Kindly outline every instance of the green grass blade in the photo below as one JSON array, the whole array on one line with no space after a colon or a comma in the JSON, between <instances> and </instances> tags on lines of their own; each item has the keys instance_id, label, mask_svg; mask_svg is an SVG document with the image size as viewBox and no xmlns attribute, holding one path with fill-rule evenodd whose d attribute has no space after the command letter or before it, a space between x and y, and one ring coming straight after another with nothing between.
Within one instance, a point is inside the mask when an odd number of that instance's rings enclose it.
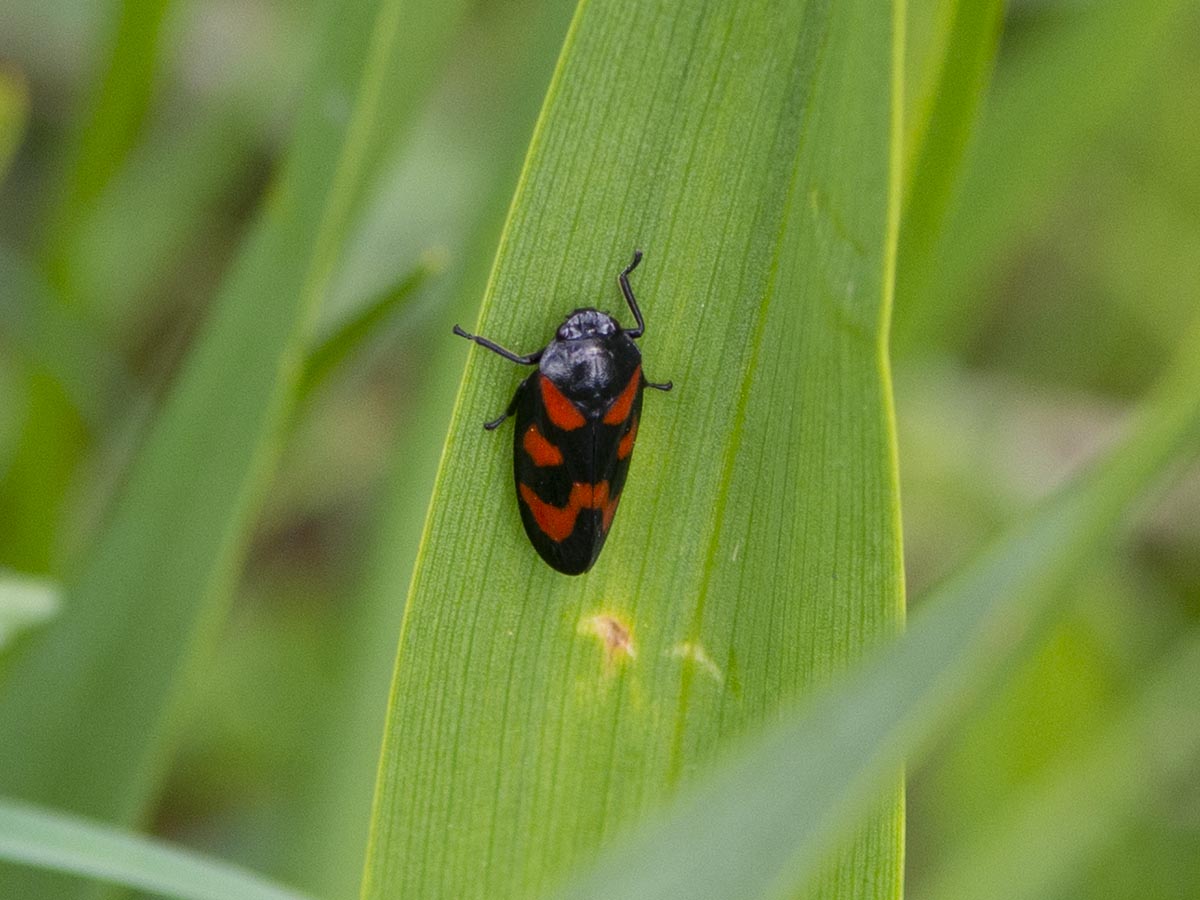
<instances>
[{"instance_id":1,"label":"green grass blade","mask_svg":"<svg viewBox=\"0 0 1200 900\"><path fill-rule=\"evenodd\" d=\"M85 112L83 124L66 175L58 208L53 212L48 247L51 275L60 287L70 280L66 243L75 224L84 217L115 174L123 165L139 137L154 94L164 18L172 0L121 0L117 5L111 40L103 71Z\"/></svg>"},{"instance_id":2,"label":"green grass blade","mask_svg":"<svg viewBox=\"0 0 1200 900\"><path fill-rule=\"evenodd\" d=\"M1180 455L1195 457L1200 445L1200 339L1199 332L1184 346L1183 361L1147 406L1141 425L1121 448L1009 532L928 601L904 635L812 702L791 712L674 806L669 815L614 846L566 895L572 898L613 897L653 900L755 897L810 880L820 872L823 858L882 784L948 723L955 712L1037 635L1052 617L1049 605L1066 576L1110 537L1118 518Z\"/></svg>"},{"instance_id":3,"label":"green grass blade","mask_svg":"<svg viewBox=\"0 0 1200 900\"><path fill-rule=\"evenodd\" d=\"M905 329L905 313L917 304L938 261L934 253L981 107L995 59L1005 5L1003 0L947 0L945 45L938 74L932 78L927 95L913 100L917 107L916 124L909 124L906 136L906 164L896 286L895 333L911 341L920 341L920 336Z\"/></svg>"},{"instance_id":4,"label":"green grass blade","mask_svg":"<svg viewBox=\"0 0 1200 900\"><path fill-rule=\"evenodd\" d=\"M984 94L993 65L1003 23L1004 0L977 2L958 0L914 0L907 4L908 20L906 32L903 179L905 204L913 192L913 180L928 137L957 143L969 130Z\"/></svg>"},{"instance_id":5,"label":"green grass blade","mask_svg":"<svg viewBox=\"0 0 1200 900\"><path fill-rule=\"evenodd\" d=\"M915 152L928 126L929 115L936 98L959 4L957 0L907 0L905 7L904 99L902 156L904 177L901 184L908 185Z\"/></svg>"},{"instance_id":6,"label":"green grass blade","mask_svg":"<svg viewBox=\"0 0 1200 900\"><path fill-rule=\"evenodd\" d=\"M57 585L44 579L34 578L0 570L0 651L4 650L15 635L24 630L44 623L58 614L60 606L60 591ZM0 671L0 682L4 677Z\"/></svg>"},{"instance_id":7,"label":"green grass blade","mask_svg":"<svg viewBox=\"0 0 1200 900\"><path fill-rule=\"evenodd\" d=\"M1195 700L1200 678L1200 640L1193 636L1154 672L1125 715L1066 769L1041 781L1013 811L994 838L982 845L970 847L949 862L922 896L930 900L1024 900L1062 896L1094 855L1107 848L1126 822L1135 818L1195 771L1200 761L1200 709Z\"/></svg>"},{"instance_id":8,"label":"green grass blade","mask_svg":"<svg viewBox=\"0 0 1200 900\"><path fill-rule=\"evenodd\" d=\"M649 324L643 344L648 377L675 380L675 393L649 396L628 489L604 555L590 575L571 580L548 569L527 545L517 517L511 479L511 437L484 433L479 425L504 407L520 373L481 352L458 351L469 359L409 596L380 777L364 896L524 896L553 884L618 828L664 799L719 747L898 628L902 605L889 397L883 350L896 198L893 105L897 28L866 3L667 4L584 2L579 9L539 122L486 296L479 332L521 350L534 350L574 306L593 304L624 316L614 277L637 245L647 253L633 280ZM828 893L843 896L895 896L900 879L899 812L894 794L851 854L829 869Z\"/></svg>"},{"instance_id":9,"label":"green grass blade","mask_svg":"<svg viewBox=\"0 0 1200 900\"><path fill-rule=\"evenodd\" d=\"M69 177L68 201L85 207L95 199L122 164L136 141L153 97L163 22L172 0L123 0L119 4L113 31L111 48L102 77L98 81L96 95L88 105L87 123L82 130L74 166Z\"/></svg>"},{"instance_id":10,"label":"green grass blade","mask_svg":"<svg viewBox=\"0 0 1200 900\"><path fill-rule=\"evenodd\" d=\"M304 895L276 885L252 873L169 844L57 812L0 799L0 858L19 865L38 867L99 880L185 900L306 900Z\"/></svg>"},{"instance_id":11,"label":"green grass blade","mask_svg":"<svg viewBox=\"0 0 1200 900\"><path fill-rule=\"evenodd\" d=\"M388 319L399 310L440 266L436 260L426 259L397 283L351 312L317 336L314 347L307 355L296 392L297 398L301 400L309 396L341 365L357 353Z\"/></svg>"},{"instance_id":12,"label":"green grass blade","mask_svg":"<svg viewBox=\"0 0 1200 900\"><path fill-rule=\"evenodd\" d=\"M99 818L127 822L143 816L160 776L193 660L223 613L255 501L266 484L284 415L293 395L306 342L359 195L431 76L462 5L400 0L332 4L315 71L296 125L295 140L268 202L130 473L102 534L79 572L68 581L64 615L33 638L14 664L0 697L0 787L7 793ZM15 886L0 872L0 895L35 897L29 885Z\"/></svg>"}]
</instances>

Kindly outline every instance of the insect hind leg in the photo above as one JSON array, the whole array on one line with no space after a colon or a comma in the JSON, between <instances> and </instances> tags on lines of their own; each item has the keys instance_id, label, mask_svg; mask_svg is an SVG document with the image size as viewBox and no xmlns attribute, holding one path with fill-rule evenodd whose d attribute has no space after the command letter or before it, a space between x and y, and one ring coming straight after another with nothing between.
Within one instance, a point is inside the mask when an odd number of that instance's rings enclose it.
<instances>
[{"instance_id":1,"label":"insect hind leg","mask_svg":"<svg viewBox=\"0 0 1200 900\"><path fill-rule=\"evenodd\" d=\"M496 429L515 413L517 405L522 394L525 385L523 381L518 387L512 399L503 414L491 421L485 422L483 426L485 430L492 431Z\"/></svg>"}]
</instances>

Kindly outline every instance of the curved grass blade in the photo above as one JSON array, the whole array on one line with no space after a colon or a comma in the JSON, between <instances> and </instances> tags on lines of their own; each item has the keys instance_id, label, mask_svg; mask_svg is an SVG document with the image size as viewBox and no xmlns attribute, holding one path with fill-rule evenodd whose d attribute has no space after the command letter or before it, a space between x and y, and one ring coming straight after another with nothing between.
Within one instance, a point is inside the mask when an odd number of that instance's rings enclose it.
<instances>
[{"instance_id":1,"label":"curved grass blade","mask_svg":"<svg viewBox=\"0 0 1200 900\"><path fill-rule=\"evenodd\" d=\"M969 847L938 871L928 891L920 894L927 900L1032 900L1063 895L1092 858L1113 843L1125 823L1153 806L1173 785L1182 783L1200 764L1200 710L1195 702L1196 687L1200 682L1200 639L1193 635L1151 674L1149 682L1119 721L1104 733L1067 770L1040 781L992 839L981 845Z\"/></svg>"},{"instance_id":2,"label":"curved grass blade","mask_svg":"<svg viewBox=\"0 0 1200 900\"><path fill-rule=\"evenodd\" d=\"M1181 363L1147 404L1141 421L1125 444L1011 530L923 604L906 634L806 705L795 708L725 762L656 821L608 849L601 860L564 893L573 900L591 898L720 900L780 895L819 876L825 856L899 766L910 762L966 703L1054 619L1049 604L1065 578L1110 538L1120 517L1172 464L1200 450L1200 329L1182 347Z\"/></svg>"},{"instance_id":3,"label":"curved grass blade","mask_svg":"<svg viewBox=\"0 0 1200 900\"><path fill-rule=\"evenodd\" d=\"M0 859L24 866L34 866L187 900L307 900L304 895L276 885L259 876L222 861L212 860L180 847L50 810L0 799Z\"/></svg>"},{"instance_id":4,"label":"curved grass blade","mask_svg":"<svg viewBox=\"0 0 1200 900\"><path fill-rule=\"evenodd\" d=\"M108 820L133 822L145 814L167 759L174 722L195 658L223 614L256 499L266 485L284 416L294 392L309 331L341 250L345 228L381 155L390 148L439 58L463 5L411 0L360 0L330 5L317 64L298 118L293 144L263 211L135 464L94 549L68 585L63 616L28 642L0 692L0 787L8 793ZM8 871L0 873L0 895L34 898L39 890L57 898L70 895L60 884L31 883Z\"/></svg>"},{"instance_id":5,"label":"curved grass blade","mask_svg":"<svg viewBox=\"0 0 1200 900\"><path fill-rule=\"evenodd\" d=\"M637 245L647 254L633 281L649 324L643 344L648 377L675 380L675 393L648 397L631 478L606 550L591 574L570 580L545 567L524 540L512 495L510 438L484 433L479 425L502 409L521 373L471 351L408 599L381 771L363 896L527 896L552 885L614 832L668 796L726 741L769 716L783 698L803 693L898 627L902 604L889 390L883 349L896 200L895 80L884 60L896 59L897 28L872 5L853 3L653 4L620 0L580 5L534 137L476 330L523 352L539 347L571 308L592 304L625 317L614 279ZM895 895L900 880L899 809L894 793L851 853L830 865L824 892L846 897Z\"/></svg>"}]
</instances>

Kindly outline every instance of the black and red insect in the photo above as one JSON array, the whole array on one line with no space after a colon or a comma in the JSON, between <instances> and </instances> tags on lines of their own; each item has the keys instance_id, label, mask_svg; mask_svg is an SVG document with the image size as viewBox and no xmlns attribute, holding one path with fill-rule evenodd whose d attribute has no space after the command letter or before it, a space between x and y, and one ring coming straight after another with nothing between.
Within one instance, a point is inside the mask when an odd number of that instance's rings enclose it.
<instances>
[{"instance_id":1,"label":"black and red insect","mask_svg":"<svg viewBox=\"0 0 1200 900\"><path fill-rule=\"evenodd\" d=\"M634 340L643 334L646 326L628 279L643 257L639 249L617 280L637 324L627 331L612 317L593 308L577 309L560 325L552 342L537 352L522 356L455 326L453 332L522 365L538 365L537 371L521 382L504 414L483 426L492 431L509 417L515 415L514 470L519 509L528 537L542 558L557 571L574 576L589 571L602 550L624 487L639 424L644 388L671 390L672 383L651 383L643 376L640 352Z\"/></svg>"}]
</instances>

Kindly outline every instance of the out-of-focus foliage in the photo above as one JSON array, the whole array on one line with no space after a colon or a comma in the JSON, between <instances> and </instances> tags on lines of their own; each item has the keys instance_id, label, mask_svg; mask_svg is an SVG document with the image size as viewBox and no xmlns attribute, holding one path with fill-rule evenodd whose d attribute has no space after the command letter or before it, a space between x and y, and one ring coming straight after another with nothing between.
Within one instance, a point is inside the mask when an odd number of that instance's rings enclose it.
<instances>
[{"instance_id":1,"label":"out-of-focus foliage","mask_svg":"<svg viewBox=\"0 0 1200 900\"><path fill-rule=\"evenodd\" d=\"M60 605L59 593L56 586L42 579L37 579L26 576L16 576L0 569L0 653L20 631L33 627L50 619L57 613Z\"/></svg>"},{"instance_id":2,"label":"out-of-focus foliage","mask_svg":"<svg viewBox=\"0 0 1200 900\"><path fill-rule=\"evenodd\" d=\"M958 214L984 220L1003 214L1008 224L973 257L973 278L939 280L926 330L902 335L897 381L907 562L913 596L958 567L988 535L1109 443L1122 427L1128 403L1159 375L1200 306L1185 269L1200 266L1200 171L1192 164L1200 142L1194 109L1200 66L1200 15L1186 4L1113 5L1018 4L1009 11L992 89L975 142L1034 142L1038 154L979 153L962 180ZM1038 838L1049 857L1059 839L1070 862L1037 897L1188 897L1199 882L1200 819L1192 792L1173 789L1196 779L1195 763L1144 789L1104 819L1105 834L1076 854L1066 818L1040 820L1037 795L1087 762L1106 758L1122 717L1179 638L1197 629L1200 607L1200 479L1192 467L1161 497L1120 551L1099 556L1059 593L1062 616L1048 639L910 782L909 867L914 897L966 860L985 860L990 840L1013 842L1013 827L1045 826ZM1029 108L1035 89L1052 95L1058 84L1092 96L1037 116L1002 116L1003 106ZM1122 796L1143 774L1118 754L1118 764L1095 789ZM952 223L942 253L960 253ZM898 296L898 306L926 298ZM1145 727L1171 727L1151 717ZM1094 78L1097 58L1105 76Z\"/></svg>"},{"instance_id":3,"label":"out-of-focus foliage","mask_svg":"<svg viewBox=\"0 0 1200 900\"><path fill-rule=\"evenodd\" d=\"M0 799L0 854L6 859L54 869L187 900L307 900L306 896L273 884L262 877L140 835L132 835L82 819Z\"/></svg>"},{"instance_id":4,"label":"out-of-focus foliage","mask_svg":"<svg viewBox=\"0 0 1200 900\"><path fill-rule=\"evenodd\" d=\"M0 19L0 690L0 708L26 710L4 730L4 754L37 745L40 724L75 720L66 704L98 686L73 679L95 662L112 676L88 715L163 703L165 725L109 743L54 741L57 761L42 774L66 807L102 792L147 811L139 826L329 897L354 894L405 593L466 352L447 333L452 321L474 322L526 147L572 12L570 4L484 0L471 5L357 0L354 15L427 9L430 30L404 60L424 76L372 99L386 115L413 122L410 141L375 149L360 199L317 244L330 255L321 263L291 240L274 260L315 292L300 332L341 338L313 358L307 402L239 406L257 384L296 385L313 342L303 337L269 360L263 341L245 348L244 371L212 372L221 402L179 408L177 398L262 217L339 192L321 177L293 196L274 188L305 108L339 135L353 108L345 95L306 93L313 56L340 39L348 69L381 50L362 30L328 31L330 0L6 0ZM1185 0L908 1L899 176L903 189L893 341L908 593L918 600L1123 433L1131 407L1159 377L1200 307L1200 13ZM1120 544L1093 555L1057 593L1045 640L989 682L984 701L945 733L908 781L906 858L912 897L972 889L982 898L1016 871L1039 897L1183 900L1200 884L1200 778L1186 718L1170 715L1192 672L1200 615L1200 477L1193 462L1131 519ZM244 497L202 524L187 516L221 489L197 476L245 459L220 442L242 428L275 466L249 464ZM126 678L139 657L111 635L139 629L185 653L189 679ZM106 600L63 653L40 663L58 682L20 675L54 630L82 620L73 600L100 573ZM647 492L663 477L703 478L695 447L652 443L633 471ZM163 457L153 491L137 469L173 402L177 435L209 422ZM512 511L504 438L488 476L471 485L480 505ZM580 298L545 295L532 318L512 316L513 334L532 334ZM265 325L269 290L240 290L246 323ZM124 791L117 771L143 753L156 774ZM645 505L628 504L618 528L666 527ZM678 250L657 271L696 273L711 261ZM170 627L148 629L145 584L171 585L151 609ZM164 524L151 531L128 501L131 483ZM678 223L652 221L648 266ZM200 615L184 638L164 638L191 602ZM626 76L654 63L613 49ZM720 74L721 40L695 49ZM418 290L401 292L422 260L434 263ZM581 223L604 245L613 222ZM607 283L604 259L576 263ZM191 479L186 509L165 501ZM201 437L225 448L216 459L198 453ZM196 557L172 542L190 526ZM669 344L674 364L686 367L682 341ZM826 75L851 57L822 56ZM643 160L651 194L660 172Z\"/></svg>"}]
</instances>

